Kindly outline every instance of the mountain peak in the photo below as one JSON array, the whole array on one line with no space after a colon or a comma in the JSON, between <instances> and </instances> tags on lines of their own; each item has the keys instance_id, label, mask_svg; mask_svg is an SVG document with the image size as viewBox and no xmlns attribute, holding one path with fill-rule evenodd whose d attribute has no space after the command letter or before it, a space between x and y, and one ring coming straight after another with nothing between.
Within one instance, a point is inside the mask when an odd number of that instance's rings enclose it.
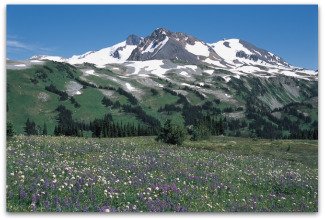
<instances>
[{"instance_id":1,"label":"mountain peak","mask_svg":"<svg viewBox=\"0 0 325 220\"><path fill-rule=\"evenodd\" d=\"M132 34L128 36L126 40L126 44L129 45L137 45L141 43L139 42L141 42L143 38L133 34Z\"/></svg>"},{"instance_id":2,"label":"mountain peak","mask_svg":"<svg viewBox=\"0 0 325 220\"><path fill-rule=\"evenodd\" d=\"M160 28L156 28L155 31L160 32L171 32L169 30L163 27L158 27Z\"/></svg>"},{"instance_id":3,"label":"mountain peak","mask_svg":"<svg viewBox=\"0 0 325 220\"><path fill-rule=\"evenodd\" d=\"M169 36L172 32L168 30L165 28L159 27L161 28L157 28L152 32L151 36L154 37L165 36Z\"/></svg>"}]
</instances>

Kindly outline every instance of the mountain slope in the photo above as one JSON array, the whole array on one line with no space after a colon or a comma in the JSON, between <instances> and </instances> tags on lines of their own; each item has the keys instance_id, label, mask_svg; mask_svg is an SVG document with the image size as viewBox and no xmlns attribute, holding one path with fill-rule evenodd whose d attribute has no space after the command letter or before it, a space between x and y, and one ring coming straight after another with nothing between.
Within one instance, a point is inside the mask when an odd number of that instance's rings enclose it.
<instances>
[{"instance_id":1,"label":"mountain slope","mask_svg":"<svg viewBox=\"0 0 325 220\"><path fill-rule=\"evenodd\" d=\"M250 43L243 41L239 39L229 39L225 40L222 40L215 43L209 44L219 56L223 58L224 61L233 66L248 65L257 65L272 66L289 67L289 64L281 58L275 55L274 54L263 49L258 48Z\"/></svg>"},{"instance_id":2,"label":"mountain slope","mask_svg":"<svg viewBox=\"0 0 325 220\"><path fill-rule=\"evenodd\" d=\"M143 126L148 128L144 134L153 134L166 119L172 119L190 127L201 121L208 120L213 134L222 134L215 126L222 126L225 135L255 136L269 138L306 138L315 137L318 123L318 71L294 67L278 56L239 39L228 39L209 44L189 35L160 28L145 38L131 35L124 41L113 46L69 58L53 56L34 56L30 60L20 61L7 60L7 80L8 90L7 94L8 120L12 122L17 133L23 133L24 124L27 118L35 121L38 126L47 123L51 134L57 124L58 109L71 111L72 119L78 122L93 124L104 117L122 126L129 127ZM90 128L85 123L81 129Z\"/></svg>"},{"instance_id":3,"label":"mountain slope","mask_svg":"<svg viewBox=\"0 0 325 220\"><path fill-rule=\"evenodd\" d=\"M136 61L155 60L160 60L167 59L171 60L180 61L192 64L200 64L203 59L211 56L217 60L217 56L213 50L205 43L192 36L183 33L175 32L171 32L167 30L162 28L158 28L148 37L145 38L142 43L138 45L136 49L133 51L128 60Z\"/></svg>"},{"instance_id":4,"label":"mountain slope","mask_svg":"<svg viewBox=\"0 0 325 220\"><path fill-rule=\"evenodd\" d=\"M121 42L110 47L104 48L97 51L90 51L85 53L81 55L75 55L70 58L66 58L55 56L48 56L44 55L38 56L34 56L29 59L33 60L50 60L60 62L64 62L75 65L76 64L91 63L103 68L104 68L106 64L113 63L122 63L126 61L129 57L131 53L142 40L143 39L135 35L130 35L125 41Z\"/></svg>"},{"instance_id":5,"label":"mountain slope","mask_svg":"<svg viewBox=\"0 0 325 220\"><path fill-rule=\"evenodd\" d=\"M177 32L172 32L163 28L157 28L150 36L143 38L135 35L131 35L124 41L115 45L96 51L91 51L81 55L75 55L70 58L64 58L56 56L35 56L30 59L34 61L41 60L50 60L60 62L65 62L74 65L79 65L85 63L95 64L98 68L105 68L106 65L115 64L119 64L124 65L126 69L134 68L133 74L140 73L147 67L161 73L166 73L173 65L165 65L171 61L175 63L181 63L193 65L204 65L212 68L218 68L229 71L238 78L243 75L250 75L267 78L282 75L290 76L303 79L314 80L318 80L318 72L292 66L282 58L266 50L259 48L248 42L238 39L225 39L212 44L206 43L188 34ZM185 73L191 74L189 71ZM133 72L129 70L126 72ZM164 74L157 74L161 76Z\"/></svg>"}]
</instances>

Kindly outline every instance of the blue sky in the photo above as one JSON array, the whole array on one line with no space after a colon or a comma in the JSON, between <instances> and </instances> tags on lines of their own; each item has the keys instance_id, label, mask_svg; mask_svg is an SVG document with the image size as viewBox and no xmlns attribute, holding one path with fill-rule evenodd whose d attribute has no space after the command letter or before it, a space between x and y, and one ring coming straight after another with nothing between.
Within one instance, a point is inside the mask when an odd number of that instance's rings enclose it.
<instances>
[{"instance_id":1,"label":"blue sky","mask_svg":"<svg viewBox=\"0 0 325 220\"><path fill-rule=\"evenodd\" d=\"M81 54L88 51L100 49L121 42L130 34L135 34L141 36L148 36L156 27L164 27L172 31L187 33L209 43L215 42L224 38L239 38L247 41L261 48L266 49L282 57L293 65L314 69L318 69L318 9L316 5L267 5L263 6L243 5L167 5L163 6L145 5L129 5L125 6L111 5L56 5L8 5L7 10L7 56L11 59L25 59L38 54L57 55L67 57L76 54Z\"/></svg>"}]
</instances>

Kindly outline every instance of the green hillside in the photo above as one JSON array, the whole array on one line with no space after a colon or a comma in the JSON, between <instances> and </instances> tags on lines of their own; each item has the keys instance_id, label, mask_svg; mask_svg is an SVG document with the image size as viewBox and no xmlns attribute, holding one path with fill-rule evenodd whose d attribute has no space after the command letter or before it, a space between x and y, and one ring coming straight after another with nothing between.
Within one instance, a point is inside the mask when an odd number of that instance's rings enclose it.
<instances>
[{"instance_id":1,"label":"green hillside","mask_svg":"<svg viewBox=\"0 0 325 220\"><path fill-rule=\"evenodd\" d=\"M147 130L145 134L155 134L159 126L168 119L172 119L188 127L201 122L214 124L210 121L221 121L223 128L222 134L235 136L275 138L317 138L318 114L317 102L318 96L318 88L317 81L311 81L285 76L280 76L272 78L250 77L242 77L238 79L234 77L228 82L218 75L194 75L197 81L187 81L181 78L175 73L168 73L166 79L153 76L144 78L113 71L113 68L99 69L90 64L73 65L49 61L42 65L36 65L23 69L7 69L7 120L13 124L14 131L18 134L25 134L24 128L28 118L35 123L39 134L45 123L48 129L48 134L54 134L55 127L58 126L58 107L62 105L70 112L78 134L90 134L94 132L89 128L95 120L109 116L113 122L122 126L141 126ZM224 74L224 70L216 70L220 74ZM103 105L103 98L107 103Z\"/></svg>"}]
</instances>

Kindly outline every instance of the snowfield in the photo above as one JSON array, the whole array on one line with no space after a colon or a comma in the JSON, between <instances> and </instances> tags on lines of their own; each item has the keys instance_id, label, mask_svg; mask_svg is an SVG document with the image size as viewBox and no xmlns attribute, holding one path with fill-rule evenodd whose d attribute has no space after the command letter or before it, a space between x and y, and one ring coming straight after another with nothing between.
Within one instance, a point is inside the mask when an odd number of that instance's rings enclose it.
<instances>
[{"instance_id":1,"label":"snowfield","mask_svg":"<svg viewBox=\"0 0 325 220\"><path fill-rule=\"evenodd\" d=\"M142 70L144 70L151 73L152 74L161 77L165 77L164 74L170 69L165 69L160 66L164 65L163 60L149 60L147 61L134 61L125 63L126 66L134 68L133 75L138 74Z\"/></svg>"},{"instance_id":2,"label":"snowfield","mask_svg":"<svg viewBox=\"0 0 325 220\"><path fill-rule=\"evenodd\" d=\"M188 73L184 71L181 71L179 74L186 77L190 77Z\"/></svg>"},{"instance_id":3,"label":"snowfield","mask_svg":"<svg viewBox=\"0 0 325 220\"><path fill-rule=\"evenodd\" d=\"M209 53L209 48L201 42L197 41L196 40L194 45L186 44L186 45L185 49L191 53L196 55L203 56L207 56L205 57L209 56L210 52Z\"/></svg>"},{"instance_id":4,"label":"snowfield","mask_svg":"<svg viewBox=\"0 0 325 220\"><path fill-rule=\"evenodd\" d=\"M249 55L252 54L249 50L244 47L239 41L239 39L230 39L223 41L219 41L215 43L211 44L210 44L217 54L228 62L234 64L233 60L238 59L236 56L236 53L240 51L244 51L245 53ZM229 44L229 47L227 47L224 43Z\"/></svg>"},{"instance_id":5,"label":"snowfield","mask_svg":"<svg viewBox=\"0 0 325 220\"><path fill-rule=\"evenodd\" d=\"M126 45L126 41L117 44L97 51L95 52L88 52L82 55L75 55L68 59L67 62L71 64L81 64L86 62L95 64L96 65L100 67L104 67L106 64L115 63L122 63L126 61L136 47L135 45ZM114 54L117 50L118 52L119 58L115 57L114 58Z\"/></svg>"},{"instance_id":6,"label":"snowfield","mask_svg":"<svg viewBox=\"0 0 325 220\"><path fill-rule=\"evenodd\" d=\"M127 83L125 84L127 88L129 91L132 91L137 90L132 86L130 84L130 83Z\"/></svg>"}]
</instances>

